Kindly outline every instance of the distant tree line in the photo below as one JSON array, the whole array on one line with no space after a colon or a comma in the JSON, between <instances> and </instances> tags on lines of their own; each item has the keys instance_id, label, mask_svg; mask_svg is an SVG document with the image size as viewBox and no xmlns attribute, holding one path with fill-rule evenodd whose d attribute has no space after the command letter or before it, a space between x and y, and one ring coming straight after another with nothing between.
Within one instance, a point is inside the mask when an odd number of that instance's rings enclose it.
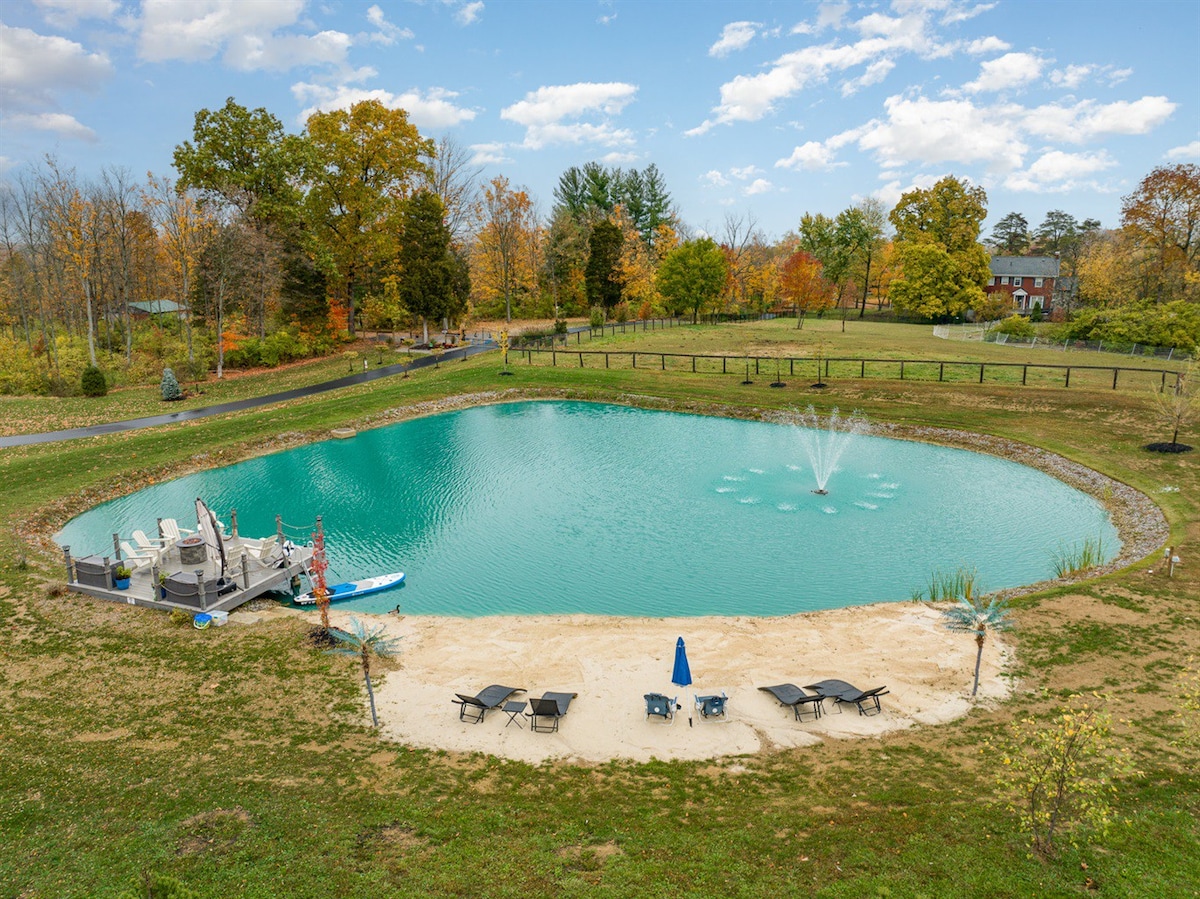
<instances>
[{"instance_id":1,"label":"distant tree line","mask_svg":"<svg viewBox=\"0 0 1200 899\"><path fill-rule=\"evenodd\" d=\"M290 134L267 109L247 109L230 98L222 108L197 112L191 137L174 151L175 179L149 175L144 183L111 166L89 183L51 158L19 174L0 189L0 392L78 392L81 370L97 365L112 383L154 383L167 365L191 377L328 353L363 331L419 330L421 336L476 320L596 315L617 319L712 312L756 313L787 308L806 316L838 308L845 317L887 307L910 319L943 320L966 314L996 315L985 292L989 255L979 235L988 207L984 189L952 177L904 194L894 210L868 199L835 215L802 213L796 230L768 240L752 216L729 214L715 234L693 231L680 219L658 167L622 169L591 162L562 172L546 215L528 191L499 176L484 182L469 153L448 139L423 138L404 112L370 100L311 116L300 134ZM1155 169L1124 202L1121 228L1110 231L1055 209L1032 231L1018 212L1000 219L987 242L994 252L1056 253L1077 283L1081 310L1196 302L1198 278L1195 227L1200 216L1196 165Z\"/></svg>"}]
</instances>

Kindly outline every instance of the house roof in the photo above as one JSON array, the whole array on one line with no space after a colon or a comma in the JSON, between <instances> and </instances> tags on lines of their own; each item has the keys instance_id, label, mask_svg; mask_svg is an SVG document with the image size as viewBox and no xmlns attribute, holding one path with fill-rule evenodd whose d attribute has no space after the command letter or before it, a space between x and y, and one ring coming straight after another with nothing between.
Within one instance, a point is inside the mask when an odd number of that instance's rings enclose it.
<instances>
[{"instance_id":1,"label":"house roof","mask_svg":"<svg viewBox=\"0 0 1200 899\"><path fill-rule=\"evenodd\" d=\"M1059 271L1059 259L1052 256L992 256L990 264L990 269L993 276L1048 277L1058 277Z\"/></svg>"},{"instance_id":2,"label":"house roof","mask_svg":"<svg viewBox=\"0 0 1200 899\"><path fill-rule=\"evenodd\" d=\"M179 304L173 301L167 300L153 300L155 301L137 302L129 302L129 308L133 311L140 312L146 314L178 314L183 312L183 307Z\"/></svg>"}]
</instances>

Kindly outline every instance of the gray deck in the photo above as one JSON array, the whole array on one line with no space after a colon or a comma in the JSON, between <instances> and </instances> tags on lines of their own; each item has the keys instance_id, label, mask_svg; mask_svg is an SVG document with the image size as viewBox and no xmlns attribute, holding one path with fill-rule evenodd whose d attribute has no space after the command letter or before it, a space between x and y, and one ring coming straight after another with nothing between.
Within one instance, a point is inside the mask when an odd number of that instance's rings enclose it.
<instances>
[{"instance_id":1,"label":"gray deck","mask_svg":"<svg viewBox=\"0 0 1200 899\"><path fill-rule=\"evenodd\" d=\"M162 556L160 567L145 565L133 571L128 589L116 590L107 574L89 574L90 563L102 562L94 556L71 560L67 586L69 590L99 599L169 611L179 609L190 613L232 610L253 599L269 592L291 593L291 578L304 573L312 556L312 547L296 546L281 567L258 562L244 547L259 541L231 537L224 539L227 559L226 576L237 584L237 589L220 596L214 591L195 590L195 595L181 596L169 591L166 596L159 585L158 573L191 576L193 588L197 571L202 582L219 576L220 562L210 559L199 565L181 563L177 547L169 547ZM115 557L109 561L116 565Z\"/></svg>"}]
</instances>

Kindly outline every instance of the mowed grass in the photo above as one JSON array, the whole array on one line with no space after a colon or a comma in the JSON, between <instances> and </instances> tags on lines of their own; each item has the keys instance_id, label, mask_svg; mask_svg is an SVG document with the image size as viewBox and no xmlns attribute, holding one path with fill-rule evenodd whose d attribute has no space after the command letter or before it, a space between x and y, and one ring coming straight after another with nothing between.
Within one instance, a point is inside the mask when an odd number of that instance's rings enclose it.
<instances>
[{"instance_id":1,"label":"mowed grass","mask_svg":"<svg viewBox=\"0 0 1200 899\"><path fill-rule=\"evenodd\" d=\"M0 715L0 896L111 896L144 869L170 874L205 896L799 896L846 897L1077 896L1089 877L1101 896L1197 896L1200 789L1196 754L1181 743L1176 681L1190 654L1200 655L1200 578L1188 552L1200 536L1196 454L1166 457L1141 450L1157 433L1147 392L876 380L835 381L824 390L650 369L613 371L514 365L510 378L490 356L278 406L176 426L47 446L0 451ZM1016 698L953 723L864 741L830 741L815 748L704 762L531 765L392 745L369 730L356 664L308 649L304 624L291 621L203 632L172 626L164 614L59 595L57 557L44 536L82 508L150 481L323 437L336 425L371 426L460 397L563 396L747 416L790 406L858 408L877 421L979 430L1046 447L1136 486L1159 500L1186 563L1168 581L1154 560L1089 584L1052 590L1017 602ZM1034 860L990 781L999 759L984 748L1018 712L1045 713L1079 689L1111 692L1120 740L1134 751L1140 773L1122 780L1117 800L1123 823L1105 837L1046 862ZM906 338L879 325L877 357ZM445 709L410 709L459 727L448 700ZM727 327L730 351L744 352L742 325ZM720 345L720 329L704 330L704 340ZM261 393L278 389L263 376Z\"/></svg>"}]
</instances>

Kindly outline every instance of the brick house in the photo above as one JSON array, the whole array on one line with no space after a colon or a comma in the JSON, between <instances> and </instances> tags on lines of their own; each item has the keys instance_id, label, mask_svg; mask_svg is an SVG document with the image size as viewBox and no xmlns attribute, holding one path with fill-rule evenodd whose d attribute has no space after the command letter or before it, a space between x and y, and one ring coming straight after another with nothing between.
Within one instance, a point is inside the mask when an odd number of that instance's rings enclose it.
<instances>
[{"instance_id":1,"label":"brick house","mask_svg":"<svg viewBox=\"0 0 1200 899\"><path fill-rule=\"evenodd\" d=\"M991 279L984 289L988 295L1002 291L1011 295L1014 311L1027 315L1038 306L1046 315L1056 306L1063 305L1062 290L1066 285L1060 283L1060 259L1055 256L992 256L990 263Z\"/></svg>"}]
</instances>

